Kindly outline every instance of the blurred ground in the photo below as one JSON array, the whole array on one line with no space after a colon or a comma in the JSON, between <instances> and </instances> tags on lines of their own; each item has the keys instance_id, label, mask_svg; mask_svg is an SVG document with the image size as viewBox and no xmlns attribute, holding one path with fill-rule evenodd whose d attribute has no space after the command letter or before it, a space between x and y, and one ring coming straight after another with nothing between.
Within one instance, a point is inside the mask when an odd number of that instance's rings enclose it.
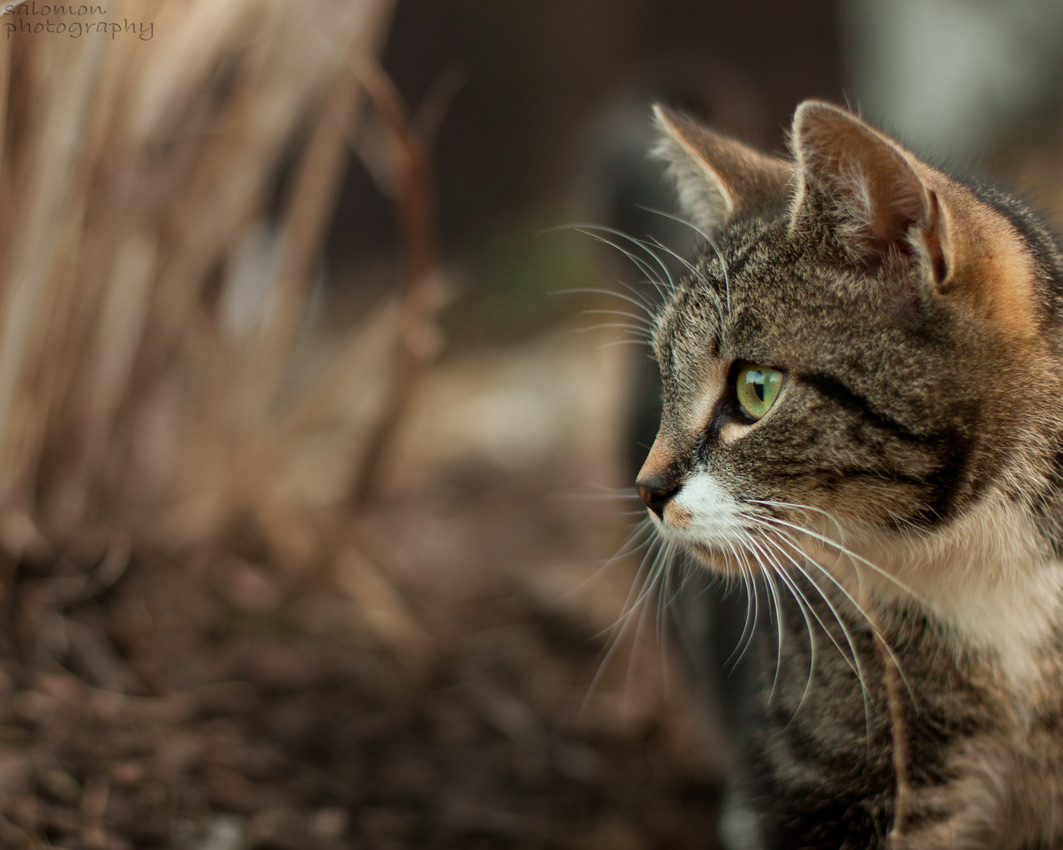
<instances>
[{"instance_id":1,"label":"blurred ground","mask_svg":"<svg viewBox=\"0 0 1063 850\"><path fill-rule=\"evenodd\" d=\"M430 379L404 435L389 486L350 530L356 551L333 577L294 587L256 568L252 552L243 566L195 571L142 557L127 562L113 549L92 574L23 562L6 608L11 645L0 666L0 846L15 848L488 848L703 848L713 846L716 789L714 753L684 693L682 675L666 667L651 635L643 636L631 660L622 653L603 666L607 628L621 612L633 576L632 562L600 569L626 537L625 502L593 496L596 488L623 480L611 457L624 351L590 335L561 329L504 351L472 350L442 365Z\"/></svg>"}]
</instances>

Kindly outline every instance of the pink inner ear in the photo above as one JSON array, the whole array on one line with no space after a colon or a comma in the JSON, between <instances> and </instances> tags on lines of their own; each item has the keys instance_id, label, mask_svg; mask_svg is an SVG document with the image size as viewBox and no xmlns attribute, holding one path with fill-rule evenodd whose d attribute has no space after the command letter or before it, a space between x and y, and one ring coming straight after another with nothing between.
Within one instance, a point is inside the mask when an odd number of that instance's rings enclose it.
<instances>
[{"instance_id":1,"label":"pink inner ear","mask_svg":"<svg viewBox=\"0 0 1063 850\"><path fill-rule=\"evenodd\" d=\"M855 151L856 172L863 183L851 187L842 182L839 186L840 191L853 193L856 214L863 213L873 237L886 245L903 239L912 225L925 220L924 192L921 184L912 170L896 153L881 145L872 145Z\"/></svg>"},{"instance_id":2,"label":"pink inner ear","mask_svg":"<svg viewBox=\"0 0 1063 850\"><path fill-rule=\"evenodd\" d=\"M900 148L855 117L833 107L816 104L800 109L795 121L794 140L805 192L817 192L833 219L839 235L856 254L886 252L892 246L905 247L907 234L913 225L925 227L929 226L926 190Z\"/></svg>"}]
</instances>

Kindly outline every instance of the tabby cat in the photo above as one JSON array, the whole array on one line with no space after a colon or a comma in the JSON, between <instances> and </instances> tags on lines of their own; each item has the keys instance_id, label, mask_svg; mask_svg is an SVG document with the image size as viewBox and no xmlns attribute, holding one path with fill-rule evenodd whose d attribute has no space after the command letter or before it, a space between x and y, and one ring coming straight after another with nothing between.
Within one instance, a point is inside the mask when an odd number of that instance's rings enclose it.
<instances>
[{"instance_id":1,"label":"tabby cat","mask_svg":"<svg viewBox=\"0 0 1063 850\"><path fill-rule=\"evenodd\" d=\"M663 420L636 484L658 533L712 570L763 588L776 640L762 685L758 724L737 785L737 807L748 816L740 848L1030 849L1063 847L1063 259L1055 242L1024 204L992 188L962 182L923 162L900 144L844 109L810 100L797 108L791 134L792 162L767 156L659 107L660 152L671 165L685 213L706 237L703 251L655 317L653 344L663 383Z\"/></svg>"}]
</instances>

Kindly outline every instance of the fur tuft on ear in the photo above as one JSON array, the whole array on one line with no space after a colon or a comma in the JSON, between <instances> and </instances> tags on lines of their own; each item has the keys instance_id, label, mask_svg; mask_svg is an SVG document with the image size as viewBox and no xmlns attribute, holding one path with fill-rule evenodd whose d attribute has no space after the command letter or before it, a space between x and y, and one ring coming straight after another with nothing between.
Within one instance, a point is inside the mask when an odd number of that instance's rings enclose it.
<instances>
[{"instance_id":1,"label":"fur tuft on ear","mask_svg":"<svg viewBox=\"0 0 1063 850\"><path fill-rule=\"evenodd\" d=\"M798 107L793 121L792 146L798 173L798 189L792 213L792 226L826 224L852 259L860 264L876 265L893 251L910 254L928 251L935 279L944 275L944 258L941 254L941 223L936 195L925 180L930 171L906 150L852 114L831 104L808 100Z\"/></svg>"},{"instance_id":2,"label":"fur tuft on ear","mask_svg":"<svg viewBox=\"0 0 1063 850\"><path fill-rule=\"evenodd\" d=\"M760 209L781 200L793 169L786 163L762 154L736 141L720 135L689 118L658 105L654 107L655 124L662 135L652 154L666 161L677 186L682 210L694 224L711 236L719 232L731 219Z\"/></svg>"}]
</instances>

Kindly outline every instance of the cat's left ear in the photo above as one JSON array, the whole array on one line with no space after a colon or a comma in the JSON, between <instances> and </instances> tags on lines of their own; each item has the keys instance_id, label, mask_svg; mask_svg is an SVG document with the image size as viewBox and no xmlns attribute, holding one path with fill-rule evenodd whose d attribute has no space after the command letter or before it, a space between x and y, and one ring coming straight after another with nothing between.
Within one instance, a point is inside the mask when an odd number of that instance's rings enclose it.
<instances>
[{"instance_id":1,"label":"cat's left ear","mask_svg":"<svg viewBox=\"0 0 1063 850\"><path fill-rule=\"evenodd\" d=\"M676 182L683 213L709 236L716 235L732 218L757 211L776 203L784 197L792 170L790 164L765 155L733 139L721 135L685 116L658 105L654 107L655 122L661 137L653 153L666 161Z\"/></svg>"},{"instance_id":2,"label":"cat's left ear","mask_svg":"<svg viewBox=\"0 0 1063 850\"><path fill-rule=\"evenodd\" d=\"M925 263L935 283L941 285L949 273L948 243L942 207L935 185L935 172L904 148L851 113L825 102L805 101L796 110L792 132L792 146L797 166L797 189L792 212L792 228L811 228L829 233L857 265L876 267L893 255L916 257Z\"/></svg>"}]
</instances>

